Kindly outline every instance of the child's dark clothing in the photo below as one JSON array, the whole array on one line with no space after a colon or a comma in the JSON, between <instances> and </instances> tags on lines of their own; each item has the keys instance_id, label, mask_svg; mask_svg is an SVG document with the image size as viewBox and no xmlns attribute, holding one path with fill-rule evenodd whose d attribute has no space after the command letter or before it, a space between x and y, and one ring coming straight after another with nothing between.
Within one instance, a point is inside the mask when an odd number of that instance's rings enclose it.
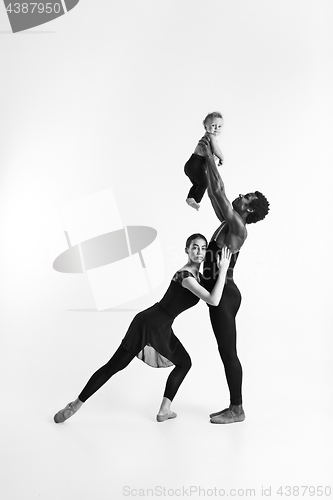
<instances>
[{"instance_id":1,"label":"child's dark clothing","mask_svg":"<svg viewBox=\"0 0 333 500\"><path fill-rule=\"evenodd\" d=\"M184 169L185 173L189 178L193 185L190 190L188 194L188 198L193 198L198 204L202 199L204 194L208 186L208 182L206 174L206 161L205 157L194 153L190 158L185 165Z\"/></svg>"}]
</instances>

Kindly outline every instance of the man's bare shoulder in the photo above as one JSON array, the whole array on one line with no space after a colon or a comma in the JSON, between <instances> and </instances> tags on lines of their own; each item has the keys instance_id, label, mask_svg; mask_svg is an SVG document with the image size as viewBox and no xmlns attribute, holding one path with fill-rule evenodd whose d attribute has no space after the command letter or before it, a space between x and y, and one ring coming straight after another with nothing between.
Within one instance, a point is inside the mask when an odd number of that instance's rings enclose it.
<instances>
[{"instance_id":1,"label":"man's bare shoulder","mask_svg":"<svg viewBox=\"0 0 333 500\"><path fill-rule=\"evenodd\" d=\"M246 226L244 221L237 211L236 210L232 208L232 216L228 219L229 232L236 235L236 236L240 236L246 238L247 234L247 231Z\"/></svg>"},{"instance_id":2,"label":"man's bare shoulder","mask_svg":"<svg viewBox=\"0 0 333 500\"><path fill-rule=\"evenodd\" d=\"M236 231L228 222L224 222L220 227L214 234L216 234L216 242L219 248L221 248L226 245L228 246L230 250L234 253L240 250L245 241L247 237L247 230L245 225L241 219L242 224L241 224ZM222 225L222 229L220 232L219 230Z\"/></svg>"}]
</instances>

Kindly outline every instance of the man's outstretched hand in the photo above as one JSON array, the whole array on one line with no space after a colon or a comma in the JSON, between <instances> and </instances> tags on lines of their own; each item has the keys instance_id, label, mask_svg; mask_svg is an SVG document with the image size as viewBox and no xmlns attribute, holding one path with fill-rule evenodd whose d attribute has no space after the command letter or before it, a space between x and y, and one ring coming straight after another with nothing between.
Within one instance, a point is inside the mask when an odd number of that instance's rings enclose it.
<instances>
[{"instance_id":1,"label":"man's outstretched hand","mask_svg":"<svg viewBox=\"0 0 333 500\"><path fill-rule=\"evenodd\" d=\"M203 155L207 158L206 162L207 166L206 173L208 180L209 185L208 186L208 193L214 194L216 191L221 192L224 190L224 184L215 164L215 162L213 158L213 154L211 149L210 140L209 136L205 135L199 140L198 144L200 147Z\"/></svg>"},{"instance_id":2,"label":"man's outstretched hand","mask_svg":"<svg viewBox=\"0 0 333 500\"><path fill-rule=\"evenodd\" d=\"M204 156L208 157L208 156L212 155L211 147L210 144L210 140L209 136L205 135L199 140L198 144L200 147Z\"/></svg>"}]
</instances>

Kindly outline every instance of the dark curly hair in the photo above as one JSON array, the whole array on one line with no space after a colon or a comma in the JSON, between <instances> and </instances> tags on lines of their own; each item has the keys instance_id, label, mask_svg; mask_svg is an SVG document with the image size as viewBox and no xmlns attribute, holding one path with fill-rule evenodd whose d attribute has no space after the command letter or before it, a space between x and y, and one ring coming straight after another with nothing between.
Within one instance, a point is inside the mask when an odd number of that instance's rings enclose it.
<instances>
[{"instance_id":1,"label":"dark curly hair","mask_svg":"<svg viewBox=\"0 0 333 500\"><path fill-rule=\"evenodd\" d=\"M248 214L246 221L247 224L255 223L261 220L263 220L268 213L269 209L269 205L270 205L267 199L261 192L257 191L256 190L254 194L257 196L257 199L251 200L253 201L249 204L249 208L252 208L254 211Z\"/></svg>"},{"instance_id":2,"label":"dark curly hair","mask_svg":"<svg viewBox=\"0 0 333 500\"><path fill-rule=\"evenodd\" d=\"M214 119L215 118L219 118L223 119L223 117L221 113L219 112L211 112L213 113L209 113L205 118L203 122L203 124L206 128L207 121L208 122Z\"/></svg>"},{"instance_id":3,"label":"dark curly hair","mask_svg":"<svg viewBox=\"0 0 333 500\"><path fill-rule=\"evenodd\" d=\"M188 249L192 241L198 238L205 240L206 244L207 247L208 245L208 243L206 237L199 233L194 233L196 234L193 234L187 238L185 247Z\"/></svg>"}]
</instances>

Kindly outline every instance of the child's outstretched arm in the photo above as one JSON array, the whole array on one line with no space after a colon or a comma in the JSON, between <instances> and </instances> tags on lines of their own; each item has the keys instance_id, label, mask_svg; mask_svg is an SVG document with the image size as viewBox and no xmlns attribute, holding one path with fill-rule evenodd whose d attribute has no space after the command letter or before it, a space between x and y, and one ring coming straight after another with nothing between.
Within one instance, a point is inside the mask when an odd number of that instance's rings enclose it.
<instances>
[{"instance_id":1,"label":"child's outstretched arm","mask_svg":"<svg viewBox=\"0 0 333 500\"><path fill-rule=\"evenodd\" d=\"M207 132L208 133L206 133L210 140L210 143L212 151L219 159L220 161L220 165L222 165L224 161L224 157L216 139L216 138L214 135Z\"/></svg>"}]
</instances>

